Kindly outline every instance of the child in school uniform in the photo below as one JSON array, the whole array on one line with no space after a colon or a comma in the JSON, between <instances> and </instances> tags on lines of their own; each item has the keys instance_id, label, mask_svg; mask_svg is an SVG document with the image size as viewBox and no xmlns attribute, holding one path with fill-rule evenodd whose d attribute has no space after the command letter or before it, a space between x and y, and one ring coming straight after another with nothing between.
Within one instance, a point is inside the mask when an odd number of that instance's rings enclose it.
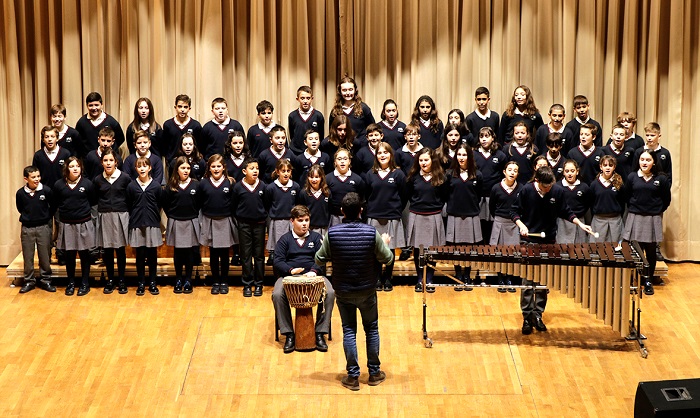
<instances>
[{"instance_id":1,"label":"child in school uniform","mask_svg":"<svg viewBox=\"0 0 700 418\"><path fill-rule=\"evenodd\" d=\"M589 186L578 179L579 170L578 165L574 160L567 160L564 164L564 177L561 181L565 202L578 219L584 219L584 217L592 205L594 197L592 192ZM557 235L556 242L564 244L575 243L585 243L589 242L589 237L585 232L572 223L559 217L557 220Z\"/></svg>"},{"instance_id":2,"label":"child in school uniform","mask_svg":"<svg viewBox=\"0 0 700 418\"><path fill-rule=\"evenodd\" d=\"M80 118L76 124L75 129L79 132L78 139L83 143L76 147L77 156L83 158L89 151L97 149L99 133L102 128L109 127L113 129L115 142L113 147L118 150L125 141L124 133L121 126L114 117L106 113L103 109L103 100L101 95L97 92L92 92L87 95L85 100L88 112Z\"/></svg>"},{"instance_id":3,"label":"child in school uniform","mask_svg":"<svg viewBox=\"0 0 700 418\"><path fill-rule=\"evenodd\" d=\"M503 171L504 177L501 181L493 186L490 192L489 205L489 211L493 217L493 221L489 244L492 245L517 245L520 241L518 227L510 218L512 206L519 192L523 186L517 182L519 171L519 166L517 162L508 160ZM498 292L502 293L506 292L505 285L512 285L512 276L498 274ZM512 293L516 292L514 288L510 287L507 290Z\"/></svg>"},{"instance_id":4,"label":"child in school uniform","mask_svg":"<svg viewBox=\"0 0 700 418\"><path fill-rule=\"evenodd\" d=\"M600 169L600 159L605 155L602 149L598 147L594 144L596 138L598 134L597 128L591 124L585 124L580 127L579 136L579 144L568 152L567 158L576 161L579 166L580 172L580 180L589 185L596 177Z\"/></svg>"},{"instance_id":5,"label":"child in school uniform","mask_svg":"<svg viewBox=\"0 0 700 418\"><path fill-rule=\"evenodd\" d=\"M334 118L333 122L330 124L329 135L321 141L320 150L333 157L337 151L342 148L352 151L361 147L360 141L356 139L354 130L350 124L348 117L343 114Z\"/></svg>"},{"instance_id":6,"label":"child in school uniform","mask_svg":"<svg viewBox=\"0 0 700 418\"><path fill-rule=\"evenodd\" d=\"M233 245L238 244L238 237L235 223L232 217L232 211L235 207L233 195L233 190L235 181L226 175L226 163L222 155L214 154L207 160L207 169L203 179L199 183L196 191L200 204L201 212L199 241L200 245L209 247L210 257L210 269L212 277L212 283L211 294L215 295L222 294L228 294L229 248Z\"/></svg>"},{"instance_id":7,"label":"child in school uniform","mask_svg":"<svg viewBox=\"0 0 700 418\"><path fill-rule=\"evenodd\" d=\"M295 206L300 190L299 184L291 179L293 170L291 162L287 159L282 159L277 162L275 170L272 174L272 182L266 186L265 195L265 204L270 220L268 228L268 236L266 249L268 250L269 254L267 265L273 265L275 247L280 237L289 231L290 226L289 219L292 207Z\"/></svg>"},{"instance_id":8,"label":"child in school uniform","mask_svg":"<svg viewBox=\"0 0 700 418\"><path fill-rule=\"evenodd\" d=\"M521 238L524 242L541 243L547 244L556 242L557 230L557 218L563 218L575 224L585 232L591 234L591 227L583 223L571 210L566 203L561 187L556 184L554 175L549 167L541 167L535 172L534 181L525 185L518 193L511 210L511 220L517 225ZM527 335L532 333L533 328L540 332L545 332L547 328L543 321L542 316L547 304L547 289L535 289L527 287L521 290L520 305L523 317L522 334ZM528 235L532 233L545 232L544 238ZM523 286L531 286L534 282L523 278Z\"/></svg>"},{"instance_id":9,"label":"child in school uniform","mask_svg":"<svg viewBox=\"0 0 700 418\"><path fill-rule=\"evenodd\" d=\"M313 92L311 87L303 85L298 88L296 99L299 105L298 108L288 114L288 121L289 139L290 143L289 147L295 155L301 155L306 146L305 141L307 131L312 130L318 133L319 139L325 137L325 119L322 113L313 107Z\"/></svg>"},{"instance_id":10,"label":"child in school uniform","mask_svg":"<svg viewBox=\"0 0 700 418\"><path fill-rule=\"evenodd\" d=\"M563 143L561 134L557 133L551 133L547 135L545 143L547 151L544 156L546 159L548 165L552 170L557 181L559 181L563 178L564 164L566 160L563 156L562 151Z\"/></svg>"},{"instance_id":11,"label":"child in school uniform","mask_svg":"<svg viewBox=\"0 0 700 418\"><path fill-rule=\"evenodd\" d=\"M570 148L573 148L579 145L578 141L579 139L579 132L583 125L588 124L595 126L597 130L596 133L602 134L602 128L600 124L589 116L590 106L587 97L583 95L576 95L573 100L573 108L577 117L574 118L566 124L566 129L570 131L573 139ZM602 138L596 136L594 139L594 144L598 147L602 147Z\"/></svg>"},{"instance_id":12,"label":"child in school uniform","mask_svg":"<svg viewBox=\"0 0 700 418\"><path fill-rule=\"evenodd\" d=\"M35 152L31 165L35 167L39 170L42 181L45 185L50 187L63 176L62 172L66 161L71 155L70 151L58 145L58 130L53 126L46 126L42 128L40 136L44 146Z\"/></svg>"},{"instance_id":13,"label":"child in school uniform","mask_svg":"<svg viewBox=\"0 0 700 418\"><path fill-rule=\"evenodd\" d=\"M96 150L90 151L84 159L85 174L90 180L103 173L102 158L103 154L109 149L113 149L114 139L114 131L109 127L105 127L100 132L98 139L99 146ZM117 162L117 167L122 167L122 161L118 152L115 152L114 157Z\"/></svg>"},{"instance_id":14,"label":"child in school uniform","mask_svg":"<svg viewBox=\"0 0 700 418\"><path fill-rule=\"evenodd\" d=\"M199 245L200 227L198 219L200 206L198 192L199 181L190 177L191 169L190 163L187 157L181 156L174 161L172 173L163 192L163 206L168 218L166 230L166 245L174 247L173 260L175 270L174 293L178 294L182 293L189 294L193 292L192 281L192 272L195 259L199 254Z\"/></svg>"},{"instance_id":15,"label":"child in school uniform","mask_svg":"<svg viewBox=\"0 0 700 418\"><path fill-rule=\"evenodd\" d=\"M631 145L625 141L626 133L624 126L620 124L617 124L613 127L610 139L607 145L603 148L603 152L607 155L614 157L616 161L616 171L624 180L633 170L633 162L635 150Z\"/></svg>"},{"instance_id":16,"label":"child in school uniform","mask_svg":"<svg viewBox=\"0 0 700 418\"><path fill-rule=\"evenodd\" d=\"M49 292L55 292L56 288L51 283L51 271L50 259L52 235L52 223L53 213L51 189L41 183L41 174L38 168L34 166L26 166L23 171L25 185L16 191L16 208L20 215L19 219L21 224L21 241L24 271L24 284L18 293L23 294L34 289L37 285L34 266L34 258L35 250L38 255L39 263L39 287ZM48 127L55 133L56 129L52 127Z\"/></svg>"},{"instance_id":17,"label":"child in school uniform","mask_svg":"<svg viewBox=\"0 0 700 418\"><path fill-rule=\"evenodd\" d=\"M644 287L644 293L648 295L654 295L653 281L655 278L654 274L657 260L657 244L663 241L663 230L662 219L663 213L671 203L671 181L661 170L660 163L660 154L649 149L644 149L639 157L639 169L628 176L625 189L628 205L628 213L622 238L628 241L638 241L645 253L649 266Z\"/></svg>"},{"instance_id":18,"label":"child in school uniform","mask_svg":"<svg viewBox=\"0 0 700 418\"><path fill-rule=\"evenodd\" d=\"M380 142L377 146L376 157L372 169L365 174L365 179L367 190L367 204L366 214L368 219L367 223L375 227L380 235L386 233L392 238L389 244L389 248L392 252L397 248L403 248L406 244L404 226L402 220L402 212L407 203L406 184L406 177L402 170L398 168L394 160L394 152L392 146L386 142ZM393 263L385 266L377 279L376 290L393 291L392 279L393 273Z\"/></svg>"},{"instance_id":19,"label":"child in school uniform","mask_svg":"<svg viewBox=\"0 0 700 418\"><path fill-rule=\"evenodd\" d=\"M538 128L544 124L543 120L536 105L530 89L524 85L520 85L515 89L512 97L501 119L499 127L498 138L499 144L503 145L513 140L513 128L520 122L524 123L531 137L534 135ZM521 170L525 167L520 166Z\"/></svg>"},{"instance_id":20,"label":"child in school uniform","mask_svg":"<svg viewBox=\"0 0 700 418\"><path fill-rule=\"evenodd\" d=\"M374 165L376 150L379 143L383 141L383 131L379 124L373 123L366 128L366 132L367 144L358 149L354 152L352 165L357 173L363 175L369 171Z\"/></svg>"},{"instance_id":21,"label":"child in school uniform","mask_svg":"<svg viewBox=\"0 0 700 418\"><path fill-rule=\"evenodd\" d=\"M306 148L302 153L294 156L292 162L294 169L294 175L295 179L300 185L306 183L306 177L310 168L314 165L318 165L325 170L331 170L332 166L331 157L319 149L320 143L320 136L318 132L309 129L304 135L304 144Z\"/></svg>"},{"instance_id":22,"label":"child in school uniform","mask_svg":"<svg viewBox=\"0 0 700 418\"><path fill-rule=\"evenodd\" d=\"M460 133L461 138L461 142L468 144L472 148L476 147L477 143L476 140L467 126L465 120L464 114L461 109L456 108L449 111L448 116L448 123L451 123L457 126Z\"/></svg>"},{"instance_id":23,"label":"child in school uniform","mask_svg":"<svg viewBox=\"0 0 700 418\"><path fill-rule=\"evenodd\" d=\"M133 112L134 118L127 128L126 133L126 141L130 154L134 154L136 150L134 144L129 139L133 138L135 132L141 130L147 132L151 139L152 149L153 153L159 156L163 156L161 152L163 147L162 142L163 128L155 121L155 114L151 100L146 97L141 97L136 101Z\"/></svg>"},{"instance_id":24,"label":"child in school uniform","mask_svg":"<svg viewBox=\"0 0 700 418\"><path fill-rule=\"evenodd\" d=\"M427 147L417 153L415 161L407 179L407 194L410 204L410 212L406 229L407 244L414 247L414 261L417 277L416 292L423 292L423 267L420 267L418 253L420 244L425 247L441 245L445 245L445 231L441 213L446 200L449 189L449 184L433 150ZM436 289L432 286L433 270L429 267L426 272L426 291L432 293Z\"/></svg>"},{"instance_id":25,"label":"child in school uniform","mask_svg":"<svg viewBox=\"0 0 700 418\"><path fill-rule=\"evenodd\" d=\"M224 158L226 162L227 175L232 178L237 182L241 181L243 177L243 162L251 155L245 141L245 137L241 131L235 131L229 134L229 139L226 144L224 150Z\"/></svg>"},{"instance_id":26,"label":"child in school uniform","mask_svg":"<svg viewBox=\"0 0 700 418\"><path fill-rule=\"evenodd\" d=\"M259 167L261 178L266 184L273 182L272 175L278 162L283 159L291 160L294 155L291 150L287 146L287 137L285 128L277 124L270 132L272 145L263 151L258 158Z\"/></svg>"},{"instance_id":27,"label":"child in school uniform","mask_svg":"<svg viewBox=\"0 0 700 418\"><path fill-rule=\"evenodd\" d=\"M400 149L405 144L404 133L406 126L404 122L398 120L399 116L398 108L396 102L392 99L387 99L384 103L379 124L383 131L384 138L383 141L389 143L395 151Z\"/></svg>"},{"instance_id":28,"label":"child in school uniform","mask_svg":"<svg viewBox=\"0 0 700 418\"><path fill-rule=\"evenodd\" d=\"M203 176L206 169L206 162L204 159L197 146L197 142L193 133L186 132L178 140L177 149L173 157L168 164L170 177L174 171L174 166L177 158L181 157L185 157L190 167L189 177L196 180L200 180Z\"/></svg>"},{"instance_id":29,"label":"child in school uniform","mask_svg":"<svg viewBox=\"0 0 700 418\"><path fill-rule=\"evenodd\" d=\"M361 176L351 170L351 154L347 149L341 148L336 153L334 157L335 171L326 175L326 182L330 191L330 196L329 207L331 215L329 227L341 223L343 218L341 207L342 200L345 195L350 192L355 192L363 198L365 194L365 184Z\"/></svg>"},{"instance_id":30,"label":"child in school uniform","mask_svg":"<svg viewBox=\"0 0 700 418\"><path fill-rule=\"evenodd\" d=\"M482 236L484 242L489 242L493 223L493 214L489 208L489 201L492 188L501 181L507 160L506 156L498 147L495 136L495 131L491 128L487 126L480 128L478 135L479 147L474 152L474 159L476 166L482 177L481 188L479 192L480 200L480 215Z\"/></svg>"},{"instance_id":31,"label":"child in school uniform","mask_svg":"<svg viewBox=\"0 0 700 418\"><path fill-rule=\"evenodd\" d=\"M625 111L619 114L617 118L617 123L622 125L626 129L625 143L635 150L644 146L645 142L644 138L643 138L635 133L635 129L637 121L636 115L632 112Z\"/></svg>"},{"instance_id":32,"label":"child in school uniform","mask_svg":"<svg viewBox=\"0 0 700 418\"><path fill-rule=\"evenodd\" d=\"M548 114L550 121L546 124L539 127L536 132L533 143L537 148L540 154L545 154L547 151L546 140L549 135L553 133L559 134L562 144L560 151L566 154L570 148L572 132L566 129L563 122L566 114L564 106L560 104L555 104L550 107Z\"/></svg>"},{"instance_id":33,"label":"child in school uniform","mask_svg":"<svg viewBox=\"0 0 700 418\"><path fill-rule=\"evenodd\" d=\"M591 183L590 187L593 194L593 202L591 210L592 216L591 226L593 230L599 234L598 238L593 237L589 238L593 242L617 242L621 241L624 228L622 216L625 209L625 197L623 179L616 169L617 162L615 158L609 155L602 157L600 165L600 172L595 181Z\"/></svg>"},{"instance_id":34,"label":"child in school uniform","mask_svg":"<svg viewBox=\"0 0 700 418\"><path fill-rule=\"evenodd\" d=\"M136 179L131 182L127 188L127 201L130 209L129 214L129 245L136 251L136 262L138 281L136 296L143 296L145 292L145 272L147 264L149 273L149 284L148 291L153 295L158 295L159 291L156 281L157 259L157 248L163 244L160 226L160 214L162 198L162 189L160 183L151 177L151 160L146 157L140 157L136 160L135 165L138 175Z\"/></svg>"},{"instance_id":35,"label":"child in school uniform","mask_svg":"<svg viewBox=\"0 0 700 418\"><path fill-rule=\"evenodd\" d=\"M475 89L475 97L476 109L465 117L465 122L469 130L473 135L477 135L483 127L489 127L494 133L494 139L495 137L495 133L499 132L500 118L499 114L493 111L489 108L490 100L490 93L487 87L482 86Z\"/></svg>"},{"instance_id":36,"label":"child in school uniform","mask_svg":"<svg viewBox=\"0 0 700 418\"><path fill-rule=\"evenodd\" d=\"M505 146L504 151L509 161L514 161L518 163L519 169L517 182L521 184L529 182L534 172L532 164L534 159L538 153L537 149L532 145L530 133L525 122L521 121L516 123L512 130L513 140Z\"/></svg>"},{"instance_id":37,"label":"child in school uniform","mask_svg":"<svg viewBox=\"0 0 700 418\"><path fill-rule=\"evenodd\" d=\"M199 148L207 161L215 154L223 155L225 143L227 142L230 133L237 131L243 132L244 130L241 124L237 121L229 116L227 102L223 97L217 97L212 102L212 113L214 118L205 124L202 128L201 144L198 144Z\"/></svg>"},{"instance_id":38,"label":"child in school uniform","mask_svg":"<svg viewBox=\"0 0 700 418\"><path fill-rule=\"evenodd\" d=\"M441 145L444 127L443 122L439 119L437 109L434 101L430 96L424 95L417 100L412 116L412 122L415 122L420 129L420 134L421 142L424 146L435 150Z\"/></svg>"},{"instance_id":39,"label":"child in school uniform","mask_svg":"<svg viewBox=\"0 0 700 418\"><path fill-rule=\"evenodd\" d=\"M658 170L667 177L669 184L672 184L672 164L670 152L665 148L660 145L659 141L661 137L661 129L659 124L655 122L649 122L644 128L646 141L644 147L636 149L633 159L633 169L637 171L640 167L639 162L639 158L643 151L648 150L656 154L658 158Z\"/></svg>"},{"instance_id":40,"label":"child in school uniform","mask_svg":"<svg viewBox=\"0 0 700 418\"><path fill-rule=\"evenodd\" d=\"M132 180L128 175L119 170L116 152L108 147L101 156L103 172L94 177L93 182L98 197L96 231L97 240L96 245L103 248L103 262L107 271L107 281L104 286L103 292L110 295L113 291L116 285L120 294L128 293L125 283L126 253L126 246L129 242L129 207L127 203L127 189ZM117 279L115 282L114 267L115 253L117 262Z\"/></svg>"},{"instance_id":41,"label":"child in school uniform","mask_svg":"<svg viewBox=\"0 0 700 418\"><path fill-rule=\"evenodd\" d=\"M80 297L90 292L89 282L91 261L90 249L95 246L95 229L91 217L91 207L96 201L92 182L82 175L82 162L78 157L72 156L66 160L63 172L63 179L56 181L52 190L55 203L60 221L57 222L58 231L56 243L57 250L63 250L65 255L66 271L68 283L64 293L68 296L72 296L75 292L76 253L80 257L81 265L81 283L77 293Z\"/></svg>"},{"instance_id":42,"label":"child in school uniform","mask_svg":"<svg viewBox=\"0 0 700 418\"><path fill-rule=\"evenodd\" d=\"M350 77L346 74L340 81L337 87L335 102L329 116L329 126L332 126L334 119L341 115L346 115L353 130L356 134L356 138L360 141L363 146L366 133L365 130L369 125L376 122L369 106L363 102L359 94L358 87L354 79Z\"/></svg>"},{"instance_id":43,"label":"child in school uniform","mask_svg":"<svg viewBox=\"0 0 700 418\"><path fill-rule=\"evenodd\" d=\"M256 158L265 150L271 146L270 135L271 137L271 131L276 125L273 119L274 106L268 100L261 100L256 106L257 115L259 122L249 128L247 135L248 148L252 156Z\"/></svg>"},{"instance_id":44,"label":"child in school uniform","mask_svg":"<svg viewBox=\"0 0 700 418\"><path fill-rule=\"evenodd\" d=\"M330 222L330 213L329 204L330 190L326 183L326 173L320 165L316 164L310 167L307 174L304 188L299 193L297 203L305 206L309 209L310 215L310 223L309 228L324 237Z\"/></svg>"},{"instance_id":45,"label":"child in school uniform","mask_svg":"<svg viewBox=\"0 0 700 418\"><path fill-rule=\"evenodd\" d=\"M448 170L452 165L458 146L463 143L462 140L462 134L459 125L449 122L448 122L444 129L443 134L442 142L439 148L436 149L436 156L443 169L444 170Z\"/></svg>"},{"instance_id":46,"label":"child in school uniform","mask_svg":"<svg viewBox=\"0 0 700 418\"><path fill-rule=\"evenodd\" d=\"M411 122L406 127L404 133L405 144L396 152L395 157L397 164L401 169L407 176L413 166L415 157L420 150L424 148L420 141L420 128L417 123Z\"/></svg>"},{"instance_id":47,"label":"child in school uniform","mask_svg":"<svg viewBox=\"0 0 700 418\"><path fill-rule=\"evenodd\" d=\"M196 120L188 115L191 109L191 99L188 95L180 94L175 97L175 116L165 121L162 129L161 154L165 157L167 162L172 162L177 156L178 151L181 150L180 141L184 134L189 134L194 140L195 146L199 148L202 131L202 125Z\"/></svg>"},{"instance_id":48,"label":"child in school uniform","mask_svg":"<svg viewBox=\"0 0 700 418\"><path fill-rule=\"evenodd\" d=\"M161 157L151 152L150 149L152 145L150 135L145 131L141 130L135 132L133 137L136 152L125 158L123 165L123 170L132 180L136 180L139 176L137 168L135 165L136 160L141 157L149 159L150 163L149 166L151 167L150 176L158 185L161 185L163 180L163 166Z\"/></svg>"},{"instance_id":49,"label":"child in school uniform","mask_svg":"<svg viewBox=\"0 0 700 418\"><path fill-rule=\"evenodd\" d=\"M482 177L476 166L472 149L468 144L459 144L450 168L448 172L446 181L449 185L449 189L446 208L447 214L447 222L445 238L447 243L454 245L475 244L483 241L480 218L480 196ZM461 266L455 265L454 268L456 277L466 284L472 284L469 266L463 271ZM461 291L462 287L455 287L455 291ZM465 290L469 291L473 289L469 287Z\"/></svg>"},{"instance_id":50,"label":"child in school uniform","mask_svg":"<svg viewBox=\"0 0 700 418\"><path fill-rule=\"evenodd\" d=\"M259 172L258 161L251 157L244 162L243 167L244 178L233 187L233 199L234 215L237 220L238 232L240 239L243 292L243 297L262 296L263 292L264 264L265 232L267 213L265 206L266 184L259 179Z\"/></svg>"},{"instance_id":51,"label":"child in school uniform","mask_svg":"<svg viewBox=\"0 0 700 418\"><path fill-rule=\"evenodd\" d=\"M66 107L62 104L53 104L50 110L50 124L57 129L58 135L58 145L63 148L67 149L70 153L70 155L85 155L87 151L78 148L83 146L83 143L79 133L76 129L66 124L65 121L67 114ZM50 183L51 186L54 183Z\"/></svg>"}]
</instances>

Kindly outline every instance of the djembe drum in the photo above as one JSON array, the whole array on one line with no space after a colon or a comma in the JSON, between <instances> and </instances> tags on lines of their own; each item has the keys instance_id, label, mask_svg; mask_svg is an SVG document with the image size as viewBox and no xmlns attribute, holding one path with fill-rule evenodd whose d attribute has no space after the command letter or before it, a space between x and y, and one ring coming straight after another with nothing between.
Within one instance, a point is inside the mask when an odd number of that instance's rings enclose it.
<instances>
[{"instance_id":1,"label":"djembe drum","mask_svg":"<svg viewBox=\"0 0 700 418\"><path fill-rule=\"evenodd\" d=\"M323 277L315 276L311 277L307 276L287 276L282 279L284 289L291 307L296 308L295 325L296 350L313 350L316 348L315 335L315 326L312 308L317 305L325 299L326 291L326 287Z\"/></svg>"}]
</instances>

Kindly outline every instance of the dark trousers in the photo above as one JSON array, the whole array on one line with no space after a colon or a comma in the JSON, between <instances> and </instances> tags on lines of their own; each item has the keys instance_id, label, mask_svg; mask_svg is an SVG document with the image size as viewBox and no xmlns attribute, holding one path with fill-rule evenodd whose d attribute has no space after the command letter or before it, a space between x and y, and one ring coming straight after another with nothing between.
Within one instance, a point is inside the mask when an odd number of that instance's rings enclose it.
<instances>
[{"instance_id":1,"label":"dark trousers","mask_svg":"<svg viewBox=\"0 0 700 418\"><path fill-rule=\"evenodd\" d=\"M367 364L370 375L377 375L380 371L380 362L379 357L380 341L378 329L378 310L376 289L372 289L367 291L340 295L336 293L336 301L341 319L343 331L343 345L346 358L346 369L350 377L359 377L360 371L356 339L357 329L357 313L359 309L366 338Z\"/></svg>"},{"instance_id":2,"label":"dark trousers","mask_svg":"<svg viewBox=\"0 0 700 418\"><path fill-rule=\"evenodd\" d=\"M262 286L264 275L264 258L265 236L265 222L259 223L245 222L239 220L238 225L238 229L242 270L242 283L246 286Z\"/></svg>"}]
</instances>

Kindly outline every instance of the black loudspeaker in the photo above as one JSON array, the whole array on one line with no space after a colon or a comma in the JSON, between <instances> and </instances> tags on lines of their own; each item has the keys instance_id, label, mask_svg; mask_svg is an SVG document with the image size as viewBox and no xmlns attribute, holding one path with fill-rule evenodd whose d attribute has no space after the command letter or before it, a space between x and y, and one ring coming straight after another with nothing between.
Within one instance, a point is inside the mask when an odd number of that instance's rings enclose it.
<instances>
[{"instance_id":1,"label":"black loudspeaker","mask_svg":"<svg viewBox=\"0 0 700 418\"><path fill-rule=\"evenodd\" d=\"M672 380L659 381L640 382L635 395L634 414L634 418L659 417L700 417L700 378L696 379Z\"/></svg>"}]
</instances>

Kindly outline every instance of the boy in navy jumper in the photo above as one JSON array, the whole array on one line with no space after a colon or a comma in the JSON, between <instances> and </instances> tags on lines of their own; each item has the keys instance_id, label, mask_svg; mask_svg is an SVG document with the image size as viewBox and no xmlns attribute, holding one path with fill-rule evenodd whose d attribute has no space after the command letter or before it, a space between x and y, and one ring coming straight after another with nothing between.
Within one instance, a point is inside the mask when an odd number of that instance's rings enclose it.
<instances>
[{"instance_id":1,"label":"boy in navy jumper","mask_svg":"<svg viewBox=\"0 0 700 418\"><path fill-rule=\"evenodd\" d=\"M104 112L102 96L97 92L90 92L87 96L85 101L89 112L82 116L76 124L76 129L80 136L83 145L75 151L85 152L77 155L82 158L85 157L86 153L90 151L98 148L98 139L100 130L105 127L111 127L116 135L114 135L115 141L114 148L118 150L125 141L125 137L122 128L116 119Z\"/></svg>"},{"instance_id":2,"label":"boy in navy jumper","mask_svg":"<svg viewBox=\"0 0 700 418\"><path fill-rule=\"evenodd\" d=\"M655 122L651 122L644 126L646 142L644 146L636 150L633 158L634 166L633 165L634 170L639 170L639 157L644 150L649 150L655 153L658 158L659 169L668 179L670 185L672 182L672 165L670 152L659 144L659 140L661 137L661 132L660 125Z\"/></svg>"},{"instance_id":3,"label":"boy in navy jumper","mask_svg":"<svg viewBox=\"0 0 700 418\"><path fill-rule=\"evenodd\" d=\"M65 162L71 155L68 150L58 145L58 130L52 126L44 126L41 131L41 139L44 145L42 148L36 151L33 158L32 165L38 169L40 173L42 182L48 186L52 186L59 179L63 177L62 172Z\"/></svg>"},{"instance_id":4,"label":"boy in navy jumper","mask_svg":"<svg viewBox=\"0 0 700 418\"><path fill-rule=\"evenodd\" d=\"M600 160L605 154L602 149L594 145L599 132L597 128L591 124L584 124L581 128L578 136L580 144L573 148L569 151L567 157L574 160L578 163L580 170L580 180L589 185L596 177L600 170Z\"/></svg>"},{"instance_id":5,"label":"boy in navy jumper","mask_svg":"<svg viewBox=\"0 0 700 418\"><path fill-rule=\"evenodd\" d=\"M325 269L315 264L314 257L316 252L321 248L322 238L317 232L309 231L310 217L309 209L305 206L297 205L291 209L291 230L283 235L277 242L274 253L274 269L277 280L273 289L272 298L277 320L281 333L287 335L283 350L286 354L295 350L295 337L291 312L288 299L281 279L286 276L295 275L317 276L325 274ZM324 277L326 289L326 295L323 305L319 304L316 316L316 349L323 352L327 351L328 347L325 340L325 335L329 332L335 294L330 281Z\"/></svg>"},{"instance_id":6,"label":"boy in navy jumper","mask_svg":"<svg viewBox=\"0 0 700 418\"><path fill-rule=\"evenodd\" d=\"M134 141L136 152L130 155L124 160L123 169L124 173L126 174L134 180L138 179L138 173L135 166L136 160L140 157L144 157L150 159L151 175L152 180L158 184L162 184L163 180L163 167L161 157L155 154L150 151L151 143L150 135L146 131L140 130L135 132L134 137Z\"/></svg>"},{"instance_id":7,"label":"boy in navy jumper","mask_svg":"<svg viewBox=\"0 0 700 418\"><path fill-rule=\"evenodd\" d=\"M626 130L622 124L616 124L613 128L610 141L603 149L605 154L613 156L617 163L615 171L625 180L629 174L633 169L633 162L635 151L631 144L626 139Z\"/></svg>"},{"instance_id":8,"label":"boy in navy jumper","mask_svg":"<svg viewBox=\"0 0 700 418\"><path fill-rule=\"evenodd\" d=\"M112 149L114 142L114 131L109 127L105 127L99 132L98 142L99 146L97 150L90 151L84 159L85 174L91 181L96 176L103 172L103 168L101 160L104 153L107 149ZM118 152L116 152L115 156L118 168L122 166L122 162Z\"/></svg>"},{"instance_id":9,"label":"boy in navy jumper","mask_svg":"<svg viewBox=\"0 0 700 418\"><path fill-rule=\"evenodd\" d=\"M602 128L599 123L591 118L589 114L590 106L586 96L580 95L575 95L573 102L573 107L577 116L566 124L566 128L571 132L573 142L570 146L570 148L577 146L579 138L579 129L585 124L591 124L595 126L599 134L602 133ZM602 146L602 138L595 138L594 144L598 147Z\"/></svg>"},{"instance_id":10,"label":"boy in navy jumper","mask_svg":"<svg viewBox=\"0 0 700 418\"><path fill-rule=\"evenodd\" d=\"M484 87L478 87L475 92L475 100L477 109L465 117L465 121L470 132L478 134L481 128L486 127L490 127L495 132L499 132L499 127L500 117L497 112L493 112L489 109L490 95L488 88Z\"/></svg>"},{"instance_id":11,"label":"boy in navy jumper","mask_svg":"<svg viewBox=\"0 0 700 418\"><path fill-rule=\"evenodd\" d=\"M294 166L294 179L302 186L306 184L306 180L307 174L312 165L318 164L323 169L326 174L331 170L332 166L331 157L319 149L321 138L318 132L311 130L307 130L304 135L304 144L306 148L301 154L294 156L292 162Z\"/></svg>"},{"instance_id":12,"label":"boy in navy jumper","mask_svg":"<svg viewBox=\"0 0 700 418\"><path fill-rule=\"evenodd\" d=\"M271 143L270 140L271 130L277 125L273 120L274 107L271 102L264 100L257 104L256 109L259 122L249 128L247 135L248 146L251 156L257 158L261 152L270 147Z\"/></svg>"},{"instance_id":13,"label":"boy in navy jumper","mask_svg":"<svg viewBox=\"0 0 700 418\"><path fill-rule=\"evenodd\" d=\"M366 130L367 144L355 152L355 155L353 159L353 167L357 173L363 176L372 168L374 164L377 146L383 141L384 136L382 128L379 124L373 123L368 126Z\"/></svg>"},{"instance_id":14,"label":"boy in navy jumper","mask_svg":"<svg viewBox=\"0 0 700 418\"><path fill-rule=\"evenodd\" d=\"M635 133L635 129L637 121L636 115L632 112L625 111L619 114L617 118L617 123L618 123L625 127L626 133L625 143L635 150L644 146L645 140L641 137Z\"/></svg>"},{"instance_id":15,"label":"boy in navy jumper","mask_svg":"<svg viewBox=\"0 0 700 418\"><path fill-rule=\"evenodd\" d=\"M165 157L168 162L174 159L179 141L183 134L190 133L194 138L199 150L201 144L202 126L199 122L188 115L191 108L191 98L183 93L175 97L175 116L163 123L162 140L160 154Z\"/></svg>"},{"instance_id":16,"label":"boy in navy jumper","mask_svg":"<svg viewBox=\"0 0 700 418\"><path fill-rule=\"evenodd\" d=\"M229 134L235 131L244 131L242 125L237 121L229 117L227 103L224 98L219 97L212 100L212 111L214 118L205 124L202 129L201 143L197 147L203 152L205 160L215 154L224 154L224 147L228 139Z\"/></svg>"},{"instance_id":17,"label":"boy in navy jumper","mask_svg":"<svg viewBox=\"0 0 700 418\"><path fill-rule=\"evenodd\" d=\"M66 115L67 115L65 106L62 104L53 104L50 110L50 122L58 131L58 142L60 146L67 149L71 155L85 155L86 151L79 148L82 147L82 140L77 130L69 126L65 122Z\"/></svg>"},{"instance_id":18,"label":"boy in navy jumper","mask_svg":"<svg viewBox=\"0 0 700 418\"><path fill-rule=\"evenodd\" d=\"M52 233L52 224L53 210L51 206L51 189L41 184L41 175L38 168L32 166L24 167L24 176L25 186L16 191L16 208L20 214L21 230L21 240L24 268L24 284L18 293L26 293L34 289L37 284L34 269L34 261L35 247L38 254L40 270L40 276L39 287L49 292L56 292L55 287L51 283L51 274L50 257Z\"/></svg>"},{"instance_id":19,"label":"boy in navy jumper","mask_svg":"<svg viewBox=\"0 0 700 418\"><path fill-rule=\"evenodd\" d=\"M277 163L280 159L285 158L291 161L294 155L287 147L287 137L285 128L277 124L270 132L270 134L272 145L263 151L258 157L259 167L262 179L266 184L272 182L271 174L275 169Z\"/></svg>"},{"instance_id":20,"label":"boy in navy jumper","mask_svg":"<svg viewBox=\"0 0 700 418\"><path fill-rule=\"evenodd\" d=\"M559 104L555 104L550 107L548 115L550 119L549 123L541 126L536 131L534 143L536 146L539 153L543 155L547 152L546 141L548 135L552 133L559 133L562 142L560 151L566 154L570 148L571 142L571 131L565 129L563 122L565 117L565 109L563 105Z\"/></svg>"},{"instance_id":21,"label":"boy in navy jumper","mask_svg":"<svg viewBox=\"0 0 700 418\"><path fill-rule=\"evenodd\" d=\"M289 147L295 155L299 155L303 152L305 143L305 134L309 129L318 132L319 138L325 138L325 119L322 113L312 106L313 98L313 93L311 87L307 86L300 86L297 91L297 95L296 99L299 104L299 108L289 113L288 118L289 140L290 142Z\"/></svg>"}]
</instances>

